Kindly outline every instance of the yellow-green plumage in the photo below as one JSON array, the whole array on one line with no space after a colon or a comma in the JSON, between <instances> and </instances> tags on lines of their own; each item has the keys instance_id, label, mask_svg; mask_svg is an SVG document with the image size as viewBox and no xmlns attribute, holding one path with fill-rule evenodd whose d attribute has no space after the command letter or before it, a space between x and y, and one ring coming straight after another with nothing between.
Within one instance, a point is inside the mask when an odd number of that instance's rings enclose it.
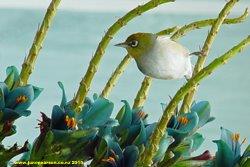
<instances>
[{"instance_id":1,"label":"yellow-green plumage","mask_svg":"<svg viewBox=\"0 0 250 167\"><path fill-rule=\"evenodd\" d=\"M164 36L158 36L154 34L148 33L136 33L129 36L125 42L117 45L124 47L128 52L135 60L140 71L144 74L151 77L159 79L177 79L185 77L190 78L192 74L192 67L191 63L188 49L177 43L173 41L168 37Z\"/></svg>"}]
</instances>

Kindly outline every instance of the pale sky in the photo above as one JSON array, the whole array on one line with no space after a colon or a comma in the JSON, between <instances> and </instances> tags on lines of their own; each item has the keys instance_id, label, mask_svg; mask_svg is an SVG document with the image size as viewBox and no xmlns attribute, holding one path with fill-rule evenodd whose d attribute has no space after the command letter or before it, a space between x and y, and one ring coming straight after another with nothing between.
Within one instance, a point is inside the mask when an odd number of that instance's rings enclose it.
<instances>
[{"instance_id":1,"label":"pale sky","mask_svg":"<svg viewBox=\"0 0 250 167\"><path fill-rule=\"evenodd\" d=\"M147 0L87 0L62 0L59 8L62 10L85 11L117 12L118 11L127 11L135 7L140 4L147 2ZM218 13L225 3L225 0L176 0L176 2L163 5L155 10L153 12L176 13L180 13L178 14L185 13L196 14L203 13L205 14ZM34 9L46 9L50 2L50 0L0 0L0 8L13 8ZM234 8L232 12L233 14L237 14L241 13L246 7L250 7L250 0L241 0Z\"/></svg>"}]
</instances>

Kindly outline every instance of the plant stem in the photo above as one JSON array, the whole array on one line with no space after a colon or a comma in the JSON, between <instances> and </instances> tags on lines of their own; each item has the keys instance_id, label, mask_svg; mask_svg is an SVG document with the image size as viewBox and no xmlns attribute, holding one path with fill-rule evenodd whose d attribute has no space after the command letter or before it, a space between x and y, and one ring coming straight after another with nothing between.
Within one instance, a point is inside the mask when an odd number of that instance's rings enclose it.
<instances>
[{"instance_id":1,"label":"plant stem","mask_svg":"<svg viewBox=\"0 0 250 167\"><path fill-rule=\"evenodd\" d=\"M187 24L182 27L172 35L171 39L173 40L177 40L183 36L188 32L195 29L199 29L205 27L213 25L217 20L217 18L213 19L209 19L197 21ZM246 8L244 12L241 16L234 18L225 19L223 22L223 24L235 24L240 23L246 20L246 19L248 15L248 8Z\"/></svg>"},{"instance_id":2,"label":"plant stem","mask_svg":"<svg viewBox=\"0 0 250 167\"><path fill-rule=\"evenodd\" d=\"M20 80L17 84L16 86L26 85L33 70L35 65L35 62L41 49L46 36L49 28L51 24L56 13L57 7L58 7L61 0L52 0L48 8L44 18L41 26L37 32L27 58L25 58L24 62L22 65L22 67L20 75Z\"/></svg>"},{"instance_id":3,"label":"plant stem","mask_svg":"<svg viewBox=\"0 0 250 167\"><path fill-rule=\"evenodd\" d=\"M179 30L180 28L178 26L174 26L174 27L167 28L161 31L156 33L156 34L160 36L163 35L168 35L173 34Z\"/></svg>"},{"instance_id":4,"label":"plant stem","mask_svg":"<svg viewBox=\"0 0 250 167\"><path fill-rule=\"evenodd\" d=\"M105 86L100 96L106 98L108 98L109 94L113 88L116 84L119 78L120 78L127 66L130 62L133 59L128 55L126 55L122 60L115 70L112 74Z\"/></svg>"},{"instance_id":5,"label":"plant stem","mask_svg":"<svg viewBox=\"0 0 250 167\"><path fill-rule=\"evenodd\" d=\"M174 33L171 37L172 40L176 41L180 38L187 34L189 32L196 29L199 29L204 27L213 25L217 19L217 18L215 19L209 19L197 21L190 23L182 27ZM235 18L224 19L223 24L235 24L243 22L246 19L248 15L248 9L246 9L244 13L240 16ZM145 77L142 82L142 84L136 96L136 99L141 97L140 96L141 92L148 92L150 88L152 83L152 79L150 79L147 77ZM147 95L143 97L144 100L141 100L139 104L134 104L135 107L140 107L144 105L145 101L146 101ZM185 105L182 105L181 110L182 112L183 110ZM160 33L165 31L162 31L157 34L162 34ZM185 104L184 102L183 104ZM145 84L147 85L144 85Z\"/></svg>"},{"instance_id":6,"label":"plant stem","mask_svg":"<svg viewBox=\"0 0 250 167\"><path fill-rule=\"evenodd\" d=\"M104 54L107 46L115 34L131 20L136 17L147 11L156 7L161 4L169 2L173 2L175 0L152 0L147 3L143 5L137 7L129 12L113 24L108 30L105 35L100 42L94 55L90 62L89 66L86 73L81 82L75 97L74 98L72 102L72 107L75 111L79 111L82 107L84 103L84 100L89 90L92 80L94 76L97 71L100 61Z\"/></svg>"},{"instance_id":7,"label":"plant stem","mask_svg":"<svg viewBox=\"0 0 250 167\"><path fill-rule=\"evenodd\" d=\"M203 79L211 74L214 70L223 65L227 63L228 60L234 57L237 53L242 51L244 48L250 44L250 36L249 36L243 40L227 52L221 56L212 61L209 65L201 70L188 81L185 85L180 88L169 104L165 110L163 115L152 135L150 138L150 143L149 148L145 150L144 155L145 157L143 161L143 166L145 167L150 165L151 164L151 160L154 154L157 150L157 147L163 134L165 133L165 131L167 124L175 109L178 104L184 97L192 88L193 86L197 84Z\"/></svg>"},{"instance_id":8,"label":"plant stem","mask_svg":"<svg viewBox=\"0 0 250 167\"><path fill-rule=\"evenodd\" d=\"M144 167L149 166L152 164L152 159L156 152L157 152L160 141L166 130L167 124L169 120L173 114L175 109L178 104L189 91L202 79L212 72L215 68L220 66L216 64L223 64L223 61L222 61L218 63L218 60L219 59L215 59L208 67L210 67L200 71L200 63L198 63L198 68L197 72L195 72L193 77L182 87L179 89L174 97L170 102L166 108L163 114L163 115L157 125L150 138L149 147L145 149L144 153L142 155L140 164ZM216 34L217 34L218 30L226 17L227 16L234 5L238 0L230 0L225 6L220 13L217 20L213 25L207 38L203 48L202 51L202 55L199 57L200 61L205 61L205 58L210 48ZM240 50L237 48L243 48L240 46L246 46L247 43L249 43L249 37L241 42L239 46L238 46L232 50L230 50L228 54L222 56L219 60L223 59L225 57L229 57L226 55L232 55L231 52L236 53ZM233 56L229 56L230 59Z\"/></svg>"},{"instance_id":9,"label":"plant stem","mask_svg":"<svg viewBox=\"0 0 250 167\"><path fill-rule=\"evenodd\" d=\"M145 102L148 95L148 94L150 87L151 83L152 85L152 78L147 76L144 79L138 92L135 99L134 100L133 108L137 108L143 106L143 105Z\"/></svg>"},{"instance_id":10,"label":"plant stem","mask_svg":"<svg viewBox=\"0 0 250 167\"><path fill-rule=\"evenodd\" d=\"M230 0L225 6L220 13L217 20L214 23L206 39L197 61L197 62L194 68L193 75L194 75L200 71L203 67L205 63L206 59L207 56L211 48L213 42L223 22L227 16L230 12L231 8L235 5L235 3L239 1L240 0ZM197 88L197 85L194 85L193 89L188 93L184 99L181 107L180 112L183 113L188 111L190 107ZM247 13L247 9L245 12L246 14L245 18L246 17L248 12ZM243 18L244 20L244 15Z\"/></svg>"}]
</instances>

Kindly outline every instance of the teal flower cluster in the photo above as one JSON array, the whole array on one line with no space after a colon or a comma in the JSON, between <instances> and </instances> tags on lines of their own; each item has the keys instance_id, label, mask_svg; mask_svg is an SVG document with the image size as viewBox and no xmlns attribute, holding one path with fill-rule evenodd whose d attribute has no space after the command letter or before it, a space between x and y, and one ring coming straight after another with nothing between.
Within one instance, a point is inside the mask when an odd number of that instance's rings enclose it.
<instances>
[{"instance_id":1,"label":"teal flower cluster","mask_svg":"<svg viewBox=\"0 0 250 167\"><path fill-rule=\"evenodd\" d=\"M89 97L85 101L83 109L79 112L73 111L71 107L71 101L67 101L66 95L63 84L59 81L59 85L62 91L62 97L61 104L53 106L51 118L42 113L42 120L39 124L41 133L34 143L30 152L25 155L26 160L78 160L91 161L91 166L134 167L140 154L148 145L149 139L158 122L152 123L148 123L147 119L148 115L140 108L132 109L127 101L123 100L124 104L117 114L115 118L110 118L114 108L114 104L110 101L95 94L92 101ZM161 141L160 146L153 160L155 164L160 164L167 152L172 151L175 157L182 158L183 162L192 159L191 153L197 150L204 140L201 134L195 132L207 123L215 119L210 116L210 106L208 102L200 102L192 106L191 113L181 114L176 114L171 120ZM180 144L185 146L180 149ZM210 155L206 160L211 159Z\"/></svg>"},{"instance_id":2,"label":"teal flower cluster","mask_svg":"<svg viewBox=\"0 0 250 167\"><path fill-rule=\"evenodd\" d=\"M42 119L39 123L40 129L40 134L36 139L28 152L23 155L22 161L63 161L72 160L85 162L89 160L90 166L97 167L135 167L141 153L148 147L151 134L156 128L157 122L149 123L147 119L148 115L143 111L143 108L137 108L133 109L126 100L121 100L124 104L118 112L115 118L111 118L114 108L114 104L109 100L94 94L93 99L87 98L85 101L84 106L80 112L76 112L71 109L72 101L67 100L63 84L59 81L59 85L62 91L62 97L61 104L53 106L51 117L48 117L42 112ZM241 156L240 151L239 134L234 134L227 130L222 128L222 135L221 140L214 141L218 147L218 151L213 157L207 149L203 154L196 156L192 155L202 144L205 139L198 131L205 125L216 118L210 116L211 107L208 101L202 101L193 104L189 113L179 113L177 108L175 114L171 119L160 143L159 148L153 159L154 166L168 166L169 163L174 167L204 166L205 167L223 167L221 166L234 167L239 166L248 167L250 152L249 146Z\"/></svg>"},{"instance_id":3,"label":"teal flower cluster","mask_svg":"<svg viewBox=\"0 0 250 167\"><path fill-rule=\"evenodd\" d=\"M32 85L18 86L17 84L19 80L19 73L16 67L12 66L7 68L7 77L4 82L0 82L0 144L5 137L10 136L16 133L16 126L14 125L14 121L23 116L27 117L32 113L28 109L32 103L41 93L42 89ZM9 149L4 148L1 144L0 154L2 155L0 161L0 165L4 164L8 161L13 157L19 154L28 150L28 142L26 141L23 147L19 149L16 144Z\"/></svg>"},{"instance_id":4,"label":"teal flower cluster","mask_svg":"<svg viewBox=\"0 0 250 167\"><path fill-rule=\"evenodd\" d=\"M17 87L15 87L15 83L19 80L19 74L17 70L14 66L12 66L7 68L7 77L5 81L4 82L0 82L0 112L1 117L0 122L3 123L9 121L13 121L17 119L22 116L29 116L31 113L31 111L27 110L35 99L38 97L42 90L43 89L30 85L23 86Z\"/></svg>"}]
</instances>

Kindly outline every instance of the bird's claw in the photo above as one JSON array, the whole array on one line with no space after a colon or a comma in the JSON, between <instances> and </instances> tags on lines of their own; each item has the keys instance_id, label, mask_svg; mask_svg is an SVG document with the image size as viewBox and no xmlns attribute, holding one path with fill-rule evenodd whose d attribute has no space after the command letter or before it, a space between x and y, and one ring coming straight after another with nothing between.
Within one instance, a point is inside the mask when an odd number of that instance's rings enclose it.
<instances>
[{"instance_id":1,"label":"bird's claw","mask_svg":"<svg viewBox=\"0 0 250 167\"><path fill-rule=\"evenodd\" d=\"M198 52L193 52L188 55L194 55L200 57L204 56L203 55L203 52L201 51L196 51Z\"/></svg>"}]
</instances>

